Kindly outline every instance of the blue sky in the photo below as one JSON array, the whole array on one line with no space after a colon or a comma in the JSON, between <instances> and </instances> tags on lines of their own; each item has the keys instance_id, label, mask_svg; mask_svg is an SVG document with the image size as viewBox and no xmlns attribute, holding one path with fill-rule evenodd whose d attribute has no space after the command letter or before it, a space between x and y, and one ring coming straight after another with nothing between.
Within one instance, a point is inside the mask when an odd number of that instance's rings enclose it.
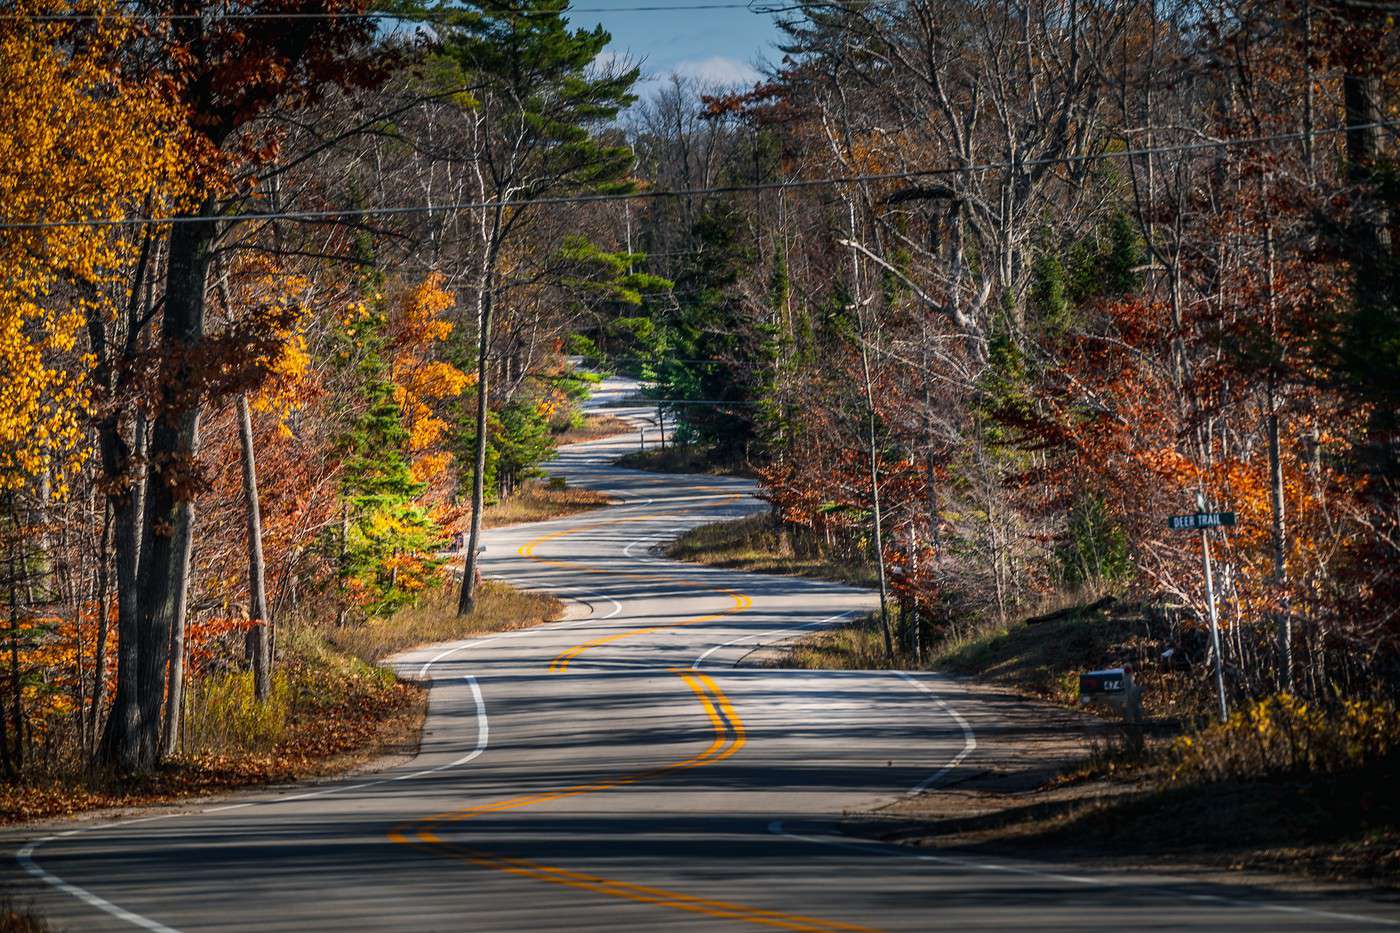
<instances>
[{"instance_id":1,"label":"blue sky","mask_svg":"<svg viewBox=\"0 0 1400 933\"><path fill-rule=\"evenodd\" d=\"M645 78L662 78L674 71L697 78L728 83L751 83L759 76L752 64L758 59L776 59L773 43L779 37L771 14L756 14L744 9L721 9L661 11L589 12L610 7L639 6L684 6L710 2L731 2L735 0L573 0L577 10L570 19L579 26L590 26L601 22L614 38L608 50L641 61Z\"/></svg>"}]
</instances>

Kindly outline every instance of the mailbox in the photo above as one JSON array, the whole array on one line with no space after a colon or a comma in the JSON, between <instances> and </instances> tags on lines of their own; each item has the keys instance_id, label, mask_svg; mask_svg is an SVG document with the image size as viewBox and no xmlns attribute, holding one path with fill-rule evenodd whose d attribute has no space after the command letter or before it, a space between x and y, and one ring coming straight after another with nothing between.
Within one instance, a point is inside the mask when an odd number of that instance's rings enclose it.
<instances>
[{"instance_id":1,"label":"mailbox","mask_svg":"<svg viewBox=\"0 0 1400 933\"><path fill-rule=\"evenodd\" d=\"M1107 704L1117 709L1127 722L1136 722L1140 717L1141 688L1134 683L1131 666L1082 673L1079 679L1080 703L1084 705L1095 703Z\"/></svg>"}]
</instances>

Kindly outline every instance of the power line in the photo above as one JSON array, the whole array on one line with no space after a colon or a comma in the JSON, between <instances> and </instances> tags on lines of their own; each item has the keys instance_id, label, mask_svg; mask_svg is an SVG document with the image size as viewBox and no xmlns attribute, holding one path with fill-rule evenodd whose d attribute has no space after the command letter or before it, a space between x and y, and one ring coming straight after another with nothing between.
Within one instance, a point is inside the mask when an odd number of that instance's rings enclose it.
<instances>
[{"instance_id":1,"label":"power line","mask_svg":"<svg viewBox=\"0 0 1400 933\"><path fill-rule=\"evenodd\" d=\"M847 184L938 177L1001 170L1081 164L1111 158L1131 158L1161 154L1254 147L1271 142L1285 142L1368 129L1400 127L1400 121L1383 121L1273 135L1111 151L1099 154L970 164L965 166L851 175L698 188L645 190L602 194L517 198L432 205L410 205L298 211L251 212L205 216L173 215L164 217L17 222L0 220L0 230L24 230L86 227L145 226L171 224L284 220L305 221L397 216L413 214L429 215L475 210L592 204L803 189Z\"/></svg>"},{"instance_id":2,"label":"power line","mask_svg":"<svg viewBox=\"0 0 1400 933\"><path fill-rule=\"evenodd\" d=\"M557 11L516 9L508 10L484 10L467 8L412 11L367 10L363 12L343 11L299 12L263 12L149 13L135 12L115 14L130 19L165 22L186 21L328 20L343 19L399 20L406 22L446 22L465 14L512 15L521 17L613 13L656 12L664 13L737 9L763 15L800 11L804 6L796 3L773 4L752 2L702 3L669 5L660 4L588 7L572 7ZM0 13L0 21L59 22L79 22L102 21L114 18L112 14L74 13L23 14ZM883 4L895 0L864 0L867 4L873 2ZM826 0L822 5L834 5L833 0Z\"/></svg>"}]
</instances>

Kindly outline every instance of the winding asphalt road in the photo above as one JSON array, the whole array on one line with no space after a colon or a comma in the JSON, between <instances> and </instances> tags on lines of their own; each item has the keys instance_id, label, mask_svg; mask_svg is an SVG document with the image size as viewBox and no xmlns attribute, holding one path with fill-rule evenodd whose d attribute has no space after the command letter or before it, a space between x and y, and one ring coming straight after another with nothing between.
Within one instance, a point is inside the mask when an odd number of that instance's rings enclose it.
<instances>
[{"instance_id":1,"label":"winding asphalt road","mask_svg":"<svg viewBox=\"0 0 1400 933\"><path fill-rule=\"evenodd\" d=\"M58 927L76 930L617 930L774 928L807 931L904 930L1359 929L1400 924L1400 909L1361 896L1307 895L1175 879L1140 870L1104 870L908 849L844 837L835 829L840 813L955 780L998 743L999 713L972 692L938 676L779 670L735 665L755 647L836 622L872 606L871 594L835 585L701 568L658 559L651 548L689 527L751 512L759 505L743 480L627 472L608 464L636 435L566 448L553 468L573 484L610 492L622 501L611 509L488 533L485 574L577 600L569 621L415 651L396 660L401 671L431 680L430 709L421 751L412 761L374 774L113 821L68 824L23 842L16 854L24 891ZM603 398L628 388L616 380L604 386Z\"/></svg>"}]
</instances>

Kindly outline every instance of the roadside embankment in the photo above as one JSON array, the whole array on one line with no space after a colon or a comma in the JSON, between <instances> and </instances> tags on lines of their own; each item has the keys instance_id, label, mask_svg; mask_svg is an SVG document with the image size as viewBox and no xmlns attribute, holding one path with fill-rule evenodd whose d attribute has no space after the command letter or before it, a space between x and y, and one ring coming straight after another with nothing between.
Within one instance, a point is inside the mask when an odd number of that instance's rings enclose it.
<instances>
[{"instance_id":1,"label":"roadside embankment","mask_svg":"<svg viewBox=\"0 0 1400 933\"><path fill-rule=\"evenodd\" d=\"M553 478L527 482L511 496L483 510L483 528L493 528L548 520L612 505L616 500L596 491L568 486L562 479Z\"/></svg>"},{"instance_id":2,"label":"roadside embankment","mask_svg":"<svg viewBox=\"0 0 1400 933\"><path fill-rule=\"evenodd\" d=\"M670 443L664 447L654 447L629 453L614 462L620 468L644 470L661 473L711 475L751 478L754 472L742 461L722 457L711 449L700 445Z\"/></svg>"},{"instance_id":3,"label":"roadside embankment","mask_svg":"<svg viewBox=\"0 0 1400 933\"><path fill-rule=\"evenodd\" d=\"M455 613L455 590L446 584L427 594L419 604L385 619L338 624L306 621L286 626L280 638L270 697L261 702L254 699L250 673L235 669L206 669L190 680L182 728L172 758L151 775L139 778L101 773L85 768L77 750L56 750L46 767L33 769L19 780L0 784L0 824L14 824L99 809L154 804L256 786L289 782L348 771L387 755L415 751L426 707L426 688L377 665L380 660L412 646L535 625L560 617L564 606L552 596L524 592L490 580L482 585L477 610L462 618ZM224 663L235 662L236 647L230 646Z\"/></svg>"},{"instance_id":4,"label":"roadside embankment","mask_svg":"<svg viewBox=\"0 0 1400 933\"><path fill-rule=\"evenodd\" d=\"M873 586L877 582L874 567L849 555L803 548L782 530L775 528L769 515L761 514L735 520L699 526L686 532L667 547L666 555L675 559L750 572L784 574L832 580L857 586Z\"/></svg>"},{"instance_id":5,"label":"roadside embankment","mask_svg":"<svg viewBox=\"0 0 1400 933\"><path fill-rule=\"evenodd\" d=\"M887 655L878 613L801 637L767 654L773 666L820 670L929 670L959 676L953 701L995 709L996 738L982 737L969 766L939 788L851 817L849 831L916 846L972 848L1131 865L1170 864L1183 870L1241 869L1394 886L1400 871L1400 717L1393 700L1342 696L1322 707L1281 694L1247 704L1225 724L1215 723L1211 675L1202 647L1153 607L1102 598L1078 604L1068 597L1056 611L1007 623L952 620L924 628L922 652L891 601L895 656ZM752 571L819 577L872 585L872 568L814 547L800 553L766 515L695 528L667 549L672 558ZM1144 689L1145 725L1126 728L1111 711L1096 719L1078 711L1078 675L1086 670L1131 664Z\"/></svg>"}]
</instances>

